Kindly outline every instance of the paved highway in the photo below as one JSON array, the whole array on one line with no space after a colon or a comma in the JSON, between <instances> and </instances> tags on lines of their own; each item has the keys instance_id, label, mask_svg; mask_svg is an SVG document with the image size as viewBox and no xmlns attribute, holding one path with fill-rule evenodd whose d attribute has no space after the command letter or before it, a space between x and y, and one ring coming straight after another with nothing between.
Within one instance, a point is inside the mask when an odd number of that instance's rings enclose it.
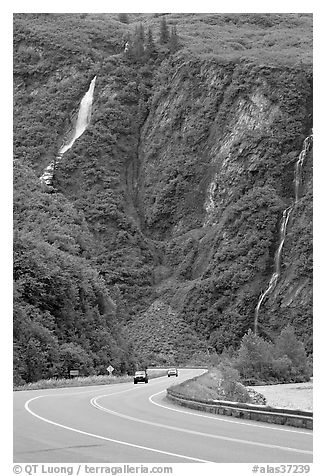
<instances>
[{"instance_id":1,"label":"paved highway","mask_svg":"<svg viewBox=\"0 0 326 476\"><path fill-rule=\"evenodd\" d=\"M194 463L198 462L237 463L287 463L312 462L312 431L262 423L244 421L230 417L213 415L177 406L167 401L165 389L171 385L199 374L199 370L180 370L178 378L162 377L150 380L148 384L140 384L126 383L104 386L14 392L14 462L55 463L99 462L114 463Z\"/></svg>"}]
</instances>

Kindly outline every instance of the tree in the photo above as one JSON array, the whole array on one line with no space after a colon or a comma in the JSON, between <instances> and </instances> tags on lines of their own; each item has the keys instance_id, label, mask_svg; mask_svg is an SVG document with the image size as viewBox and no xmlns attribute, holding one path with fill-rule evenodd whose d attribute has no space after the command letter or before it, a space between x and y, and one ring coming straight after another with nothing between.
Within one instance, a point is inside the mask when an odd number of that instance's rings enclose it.
<instances>
[{"instance_id":1,"label":"tree","mask_svg":"<svg viewBox=\"0 0 326 476\"><path fill-rule=\"evenodd\" d=\"M145 52L144 48L145 34L143 26L141 22L139 25L136 25L132 39L132 44L130 50L130 56L136 60L137 61L141 60L144 56L144 52Z\"/></svg>"},{"instance_id":2,"label":"tree","mask_svg":"<svg viewBox=\"0 0 326 476\"><path fill-rule=\"evenodd\" d=\"M151 28L149 27L147 31L147 33L145 43L145 50L147 57L152 57L156 55L157 53L153 36Z\"/></svg>"},{"instance_id":3,"label":"tree","mask_svg":"<svg viewBox=\"0 0 326 476\"><path fill-rule=\"evenodd\" d=\"M136 29L137 35L141 42L144 43L145 38L145 34L144 27L142 23L141 22L138 26L138 29L136 26Z\"/></svg>"},{"instance_id":4,"label":"tree","mask_svg":"<svg viewBox=\"0 0 326 476\"><path fill-rule=\"evenodd\" d=\"M62 376L69 377L69 370L79 370L82 375L87 375L93 371L91 359L88 354L80 345L72 343L66 343L61 345L60 350L60 371Z\"/></svg>"},{"instance_id":5,"label":"tree","mask_svg":"<svg viewBox=\"0 0 326 476\"><path fill-rule=\"evenodd\" d=\"M119 13L118 18L118 20L122 23L128 24L129 22L129 18L127 13Z\"/></svg>"},{"instance_id":6,"label":"tree","mask_svg":"<svg viewBox=\"0 0 326 476\"><path fill-rule=\"evenodd\" d=\"M248 333L243 336L238 354L236 366L239 370L242 376L246 379L261 379L268 378L273 360L273 352L272 345L259 336L255 335L250 329Z\"/></svg>"},{"instance_id":7,"label":"tree","mask_svg":"<svg viewBox=\"0 0 326 476\"><path fill-rule=\"evenodd\" d=\"M243 336L235 366L240 372L244 379L251 382L264 381L268 382L275 381L282 382L301 381L309 378L309 370L305 351L302 342L299 341L295 335L294 330L291 326L287 326L276 339L275 344L270 343L266 341L249 330L247 334Z\"/></svg>"},{"instance_id":8,"label":"tree","mask_svg":"<svg viewBox=\"0 0 326 476\"><path fill-rule=\"evenodd\" d=\"M176 26L172 26L171 28L171 32L169 40L169 48L171 52L171 53L175 53L179 48L179 39Z\"/></svg>"},{"instance_id":9,"label":"tree","mask_svg":"<svg viewBox=\"0 0 326 476\"><path fill-rule=\"evenodd\" d=\"M239 383L240 376L238 371L226 362L222 362L218 367L218 368L221 373L221 386L223 390L226 399L228 400L242 402L250 402L250 396L246 388Z\"/></svg>"},{"instance_id":10,"label":"tree","mask_svg":"<svg viewBox=\"0 0 326 476\"><path fill-rule=\"evenodd\" d=\"M165 17L166 16L163 16L161 21L160 28L160 43L163 45L168 43L169 41L169 32Z\"/></svg>"},{"instance_id":11,"label":"tree","mask_svg":"<svg viewBox=\"0 0 326 476\"><path fill-rule=\"evenodd\" d=\"M307 356L304 347L303 343L299 341L295 334L294 328L289 325L284 328L278 338L277 338L275 343L276 355L281 358L286 357L291 361L293 366L298 372L303 373L307 373Z\"/></svg>"}]
</instances>

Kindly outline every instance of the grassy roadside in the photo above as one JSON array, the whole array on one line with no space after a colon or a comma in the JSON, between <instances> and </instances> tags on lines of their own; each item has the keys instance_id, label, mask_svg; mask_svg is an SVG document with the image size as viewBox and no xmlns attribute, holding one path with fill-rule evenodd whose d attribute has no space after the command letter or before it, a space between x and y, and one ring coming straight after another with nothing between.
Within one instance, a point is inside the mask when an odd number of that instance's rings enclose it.
<instances>
[{"instance_id":1,"label":"grassy roadside","mask_svg":"<svg viewBox=\"0 0 326 476\"><path fill-rule=\"evenodd\" d=\"M131 382L133 381L133 376L126 375L120 376L98 375L94 375L92 376L82 377L78 377L70 379L62 378L64 379L46 379L35 382L30 383L19 386L14 386L13 390L16 391L36 390L43 389L61 388L76 387L91 386L102 385L108 385L120 383ZM160 377L166 375L166 370L150 370L148 371L150 379Z\"/></svg>"}]
</instances>

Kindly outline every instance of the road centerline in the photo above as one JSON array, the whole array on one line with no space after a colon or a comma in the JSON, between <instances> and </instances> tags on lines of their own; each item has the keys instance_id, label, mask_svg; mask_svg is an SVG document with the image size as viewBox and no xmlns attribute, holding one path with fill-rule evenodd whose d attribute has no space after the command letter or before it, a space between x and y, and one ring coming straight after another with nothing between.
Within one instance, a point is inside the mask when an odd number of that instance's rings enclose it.
<instances>
[{"instance_id":1,"label":"road centerline","mask_svg":"<svg viewBox=\"0 0 326 476\"><path fill-rule=\"evenodd\" d=\"M29 400L25 403L24 407L31 415L40 420L49 424L71 431L81 434L113 443L125 446L166 455L178 458L192 461L202 463L212 463L212 461L187 456L161 450L131 443L125 441L119 440L88 432L59 423L46 418L34 412L29 406L31 402L46 396L38 396Z\"/></svg>"},{"instance_id":2,"label":"road centerline","mask_svg":"<svg viewBox=\"0 0 326 476\"><path fill-rule=\"evenodd\" d=\"M219 440L229 441L230 442L251 445L268 448L281 450L283 451L300 453L307 454L312 454L312 452L308 450L302 450L297 448L287 447L265 443L257 442L249 440L245 440L241 439L218 435L214 435L210 433L199 432L195 430L191 430L177 427L160 423L151 422L147 420L145 420L127 415L111 410L106 407L104 407L98 403L99 399L110 396L111 395L99 395L101 396L93 397L90 401L91 405L100 410L128 420L170 430L194 435L204 437L213 438ZM164 392L164 390L152 395L152 397L159 394Z\"/></svg>"}]
</instances>

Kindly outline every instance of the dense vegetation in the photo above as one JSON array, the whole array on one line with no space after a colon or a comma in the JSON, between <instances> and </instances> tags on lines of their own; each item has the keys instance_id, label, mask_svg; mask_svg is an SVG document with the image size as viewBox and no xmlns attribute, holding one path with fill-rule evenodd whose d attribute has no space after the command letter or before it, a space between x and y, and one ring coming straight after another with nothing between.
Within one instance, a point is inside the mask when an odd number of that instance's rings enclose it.
<instances>
[{"instance_id":1,"label":"dense vegetation","mask_svg":"<svg viewBox=\"0 0 326 476\"><path fill-rule=\"evenodd\" d=\"M14 278L15 282L14 295L14 364L16 375L16 382L37 380L44 377L69 376L69 370L77 367L85 376L97 370L105 373L105 363L110 362L120 373L131 369L133 364L131 354L115 314L115 304L109 296L103 279L92 265L90 259L92 241L84 217L60 194L51 194L41 188L38 179L30 170L17 162L14 169L15 181L14 211L15 215L14 252Z\"/></svg>"},{"instance_id":2,"label":"dense vegetation","mask_svg":"<svg viewBox=\"0 0 326 476\"><path fill-rule=\"evenodd\" d=\"M298 340L292 327L287 325L282 331L273 344L256 335L250 330L243 336L239 349L235 352L232 348L220 354L207 373L173 386L173 390L189 398L198 398L204 400L210 400L214 399L250 403L266 404L266 398L244 385L260 385L276 383L300 382L309 380L311 373L310 363L302 343Z\"/></svg>"},{"instance_id":3,"label":"dense vegetation","mask_svg":"<svg viewBox=\"0 0 326 476\"><path fill-rule=\"evenodd\" d=\"M67 375L73 367L85 375L103 373L110 362L118 373L131 372L137 365L203 362L229 346L239 347L244 334L252 327L255 306L273 271L273 257L279 241L279 227L283 209L293 202L293 171L305 138L312 127L311 15L305 14L18 14L14 16L14 338L14 370L16 383ZM259 330L267 340L275 343L282 330L290 323L310 354L312 350L312 289L311 238L312 171L311 150L303 168L300 200L293 212L284 248L281 278L275 290L264 303ZM52 186L42 185L38 179L74 127L80 102L93 76L97 75L90 126L56 165ZM281 380L293 378L287 362L283 362Z\"/></svg>"},{"instance_id":4,"label":"dense vegetation","mask_svg":"<svg viewBox=\"0 0 326 476\"><path fill-rule=\"evenodd\" d=\"M311 373L311 368L303 344L296 337L294 330L291 326L286 326L277 337L274 343L268 342L261 337L256 335L250 330L243 336L239 350L235 358L231 359L235 368L239 370L240 375L246 384L257 385L275 381L283 383L288 382L297 382L309 380Z\"/></svg>"}]
</instances>

